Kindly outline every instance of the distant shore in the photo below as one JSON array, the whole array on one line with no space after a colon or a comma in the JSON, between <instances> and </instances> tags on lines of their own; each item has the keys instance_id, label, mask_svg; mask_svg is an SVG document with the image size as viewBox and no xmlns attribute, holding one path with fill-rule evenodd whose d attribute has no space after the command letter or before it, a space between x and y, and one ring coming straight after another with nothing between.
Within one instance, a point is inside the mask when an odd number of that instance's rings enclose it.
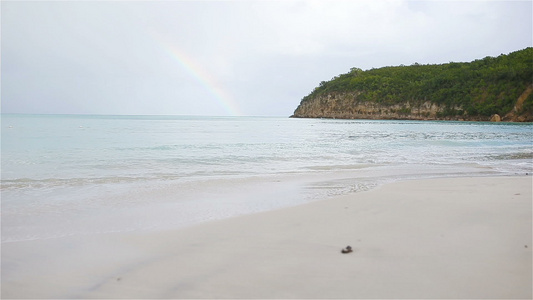
<instances>
[{"instance_id":1,"label":"distant shore","mask_svg":"<svg viewBox=\"0 0 533 300\"><path fill-rule=\"evenodd\" d=\"M452 117L429 117L417 115L402 115L396 114L384 115L362 114L357 114L333 113L326 115L292 115L288 118L309 119L331 119L354 120L386 120L409 121L445 121L468 122L481 122L504 123L533 123L533 119L520 118L515 120L503 119L500 115L496 114L490 116L474 116Z\"/></svg>"},{"instance_id":2,"label":"distant shore","mask_svg":"<svg viewBox=\"0 0 533 300\"><path fill-rule=\"evenodd\" d=\"M507 299L532 297L532 180L529 175L512 177L478 177L433 179L396 182L370 191L356 193L293 207L205 223L184 229L160 232L125 233L77 236L54 239L7 243L2 244L2 298L299 298L490 298ZM342 255L341 249L351 245L353 252Z\"/></svg>"}]
</instances>

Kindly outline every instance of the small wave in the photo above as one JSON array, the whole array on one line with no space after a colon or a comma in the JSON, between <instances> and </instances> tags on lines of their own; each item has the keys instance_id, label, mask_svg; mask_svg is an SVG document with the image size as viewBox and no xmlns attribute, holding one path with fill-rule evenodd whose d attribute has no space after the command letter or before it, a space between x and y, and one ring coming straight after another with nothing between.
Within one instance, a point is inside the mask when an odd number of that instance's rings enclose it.
<instances>
[{"instance_id":1,"label":"small wave","mask_svg":"<svg viewBox=\"0 0 533 300\"><path fill-rule=\"evenodd\" d=\"M488 160L516 160L529 159L533 159L533 152L521 152L517 153L515 153L503 154L487 156Z\"/></svg>"},{"instance_id":2,"label":"small wave","mask_svg":"<svg viewBox=\"0 0 533 300\"><path fill-rule=\"evenodd\" d=\"M349 165L323 165L311 166L305 167L306 169L320 171L325 171L332 170L330 171L337 170L354 170L363 169L371 167L375 167L378 165L374 164L353 164Z\"/></svg>"},{"instance_id":3,"label":"small wave","mask_svg":"<svg viewBox=\"0 0 533 300\"><path fill-rule=\"evenodd\" d=\"M67 179L61 178L32 179L28 178L24 178L8 180L1 180L1 190L12 189L20 189L33 188L31 189L63 187L79 186L97 184L124 183L131 183L145 180L148 178L142 177L120 177L115 176L111 177L89 178L71 178Z\"/></svg>"}]
</instances>

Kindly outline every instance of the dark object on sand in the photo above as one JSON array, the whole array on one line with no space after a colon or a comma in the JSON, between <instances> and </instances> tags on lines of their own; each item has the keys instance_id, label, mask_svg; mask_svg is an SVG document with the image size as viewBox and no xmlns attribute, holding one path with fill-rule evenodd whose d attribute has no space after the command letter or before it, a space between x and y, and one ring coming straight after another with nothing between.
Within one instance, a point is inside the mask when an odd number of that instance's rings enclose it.
<instances>
[{"instance_id":1,"label":"dark object on sand","mask_svg":"<svg viewBox=\"0 0 533 300\"><path fill-rule=\"evenodd\" d=\"M346 248L341 250L341 253L345 254L353 252L351 246L347 246Z\"/></svg>"}]
</instances>

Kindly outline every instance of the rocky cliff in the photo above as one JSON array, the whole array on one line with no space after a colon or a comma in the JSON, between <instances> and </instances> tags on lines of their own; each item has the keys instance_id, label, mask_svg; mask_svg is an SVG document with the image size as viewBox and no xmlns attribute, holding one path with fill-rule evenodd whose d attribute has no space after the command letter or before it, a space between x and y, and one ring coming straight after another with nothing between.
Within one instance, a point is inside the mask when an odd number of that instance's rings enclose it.
<instances>
[{"instance_id":1,"label":"rocky cliff","mask_svg":"<svg viewBox=\"0 0 533 300\"><path fill-rule=\"evenodd\" d=\"M428 101L416 103L405 102L401 104L385 105L367 101L358 101L356 91L351 93L334 93L323 95L317 97L301 103L295 111L292 117L307 118L328 118L351 119L396 119L419 120L433 120L440 119L440 113L444 112L444 108L439 105ZM457 107L458 110L462 108Z\"/></svg>"},{"instance_id":2,"label":"rocky cliff","mask_svg":"<svg viewBox=\"0 0 533 300\"><path fill-rule=\"evenodd\" d=\"M405 120L438 120L479 121L500 121L523 122L533 122L533 115L527 111L523 111L522 107L524 102L533 92L533 83L518 98L512 111L502 117L497 114L489 116L468 116L462 106L454 106L450 108L448 105L441 105L428 101L410 101L389 105L380 104L375 102L360 100L358 98L358 92L346 92L342 93L334 92L322 95L303 101L297 108L291 117L300 118L325 118L348 119L382 119ZM456 112L456 114L449 115L450 109Z\"/></svg>"}]
</instances>

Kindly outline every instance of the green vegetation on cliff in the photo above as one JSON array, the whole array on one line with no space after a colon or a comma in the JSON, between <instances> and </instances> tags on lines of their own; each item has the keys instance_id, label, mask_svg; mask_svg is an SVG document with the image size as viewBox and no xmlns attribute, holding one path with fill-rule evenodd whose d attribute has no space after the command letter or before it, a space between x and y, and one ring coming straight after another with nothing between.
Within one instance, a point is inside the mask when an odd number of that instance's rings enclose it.
<instances>
[{"instance_id":1,"label":"green vegetation on cliff","mask_svg":"<svg viewBox=\"0 0 533 300\"><path fill-rule=\"evenodd\" d=\"M414 105L429 101L445 108L438 117L487 116L497 114L504 116L512 111L519 98L533 82L533 47L496 57L487 57L468 63L459 63L453 62L437 65L421 65L417 63L407 66L386 67L364 71L354 67L348 73L339 75L328 81L324 81L307 96L302 99L302 104L306 102L321 96L342 93L355 93L358 102L370 102L385 106L399 104L407 102ZM524 101L517 112L515 108L514 114L533 116L533 93L530 93Z\"/></svg>"}]
</instances>

